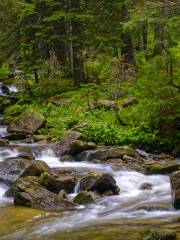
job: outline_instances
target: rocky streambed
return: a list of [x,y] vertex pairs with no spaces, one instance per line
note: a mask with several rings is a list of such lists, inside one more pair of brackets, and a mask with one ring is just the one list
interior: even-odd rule
[[[55,146],[40,136],[34,136],[32,124],[23,124],[20,119],[10,127],[18,130],[12,133],[4,123],[2,115],[0,129],[0,239],[107,239],[137,239],[138,232],[146,227],[153,228],[175,230],[180,237],[180,214],[179,191],[180,187],[179,160],[167,154],[150,154],[130,146],[120,146],[106,147],[87,142],[85,138],[77,132],[71,130],[64,139]],[[37,115],[31,112],[36,128],[41,124]],[[19,130],[19,121],[24,133]]]

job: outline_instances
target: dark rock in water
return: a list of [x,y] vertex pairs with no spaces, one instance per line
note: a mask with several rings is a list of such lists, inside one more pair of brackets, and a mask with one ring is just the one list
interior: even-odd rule
[[8,95],[12,94],[11,93],[10,90],[6,85],[2,85],[1,88],[2,93]]
[[180,209],[180,171],[178,171],[170,175],[171,188],[172,194],[173,205],[175,209]]
[[26,159],[19,159],[15,158],[17,159],[10,159],[0,162],[0,180],[8,184],[11,184],[15,182],[19,178],[23,176],[40,176],[43,172],[47,172],[51,170],[49,169],[48,165],[45,162]]
[[94,143],[90,142],[86,142],[79,140],[74,140],[76,141],[72,141],[69,146],[70,148],[70,152],[72,155],[76,155],[84,151],[88,150],[92,150],[97,148],[97,145]]
[[70,175],[54,176],[50,174],[46,173],[43,173],[38,180],[38,183],[50,191],[57,194],[62,190],[69,194],[69,193],[73,193],[75,188],[76,183],[76,179],[75,177]]
[[69,201],[64,199],[58,195],[51,192],[34,181],[32,177],[23,177],[25,178],[21,178],[16,182],[15,186],[14,197],[14,205],[17,205],[30,207],[38,209],[71,209],[75,207],[75,204]]
[[119,194],[120,190],[118,186],[117,187],[116,182],[114,178],[109,174],[103,174],[89,189],[88,187],[88,191],[96,191],[101,194],[103,194],[107,192],[112,191],[112,194],[117,195]]
[[74,198],[73,202],[80,205],[85,205],[94,203],[94,200],[91,194],[87,192],[83,191],[85,192],[82,192],[78,193],[76,197]]
[[89,187],[89,189],[94,185],[97,180],[97,177],[93,176],[87,176],[83,177],[83,178],[79,180],[79,190],[82,191],[87,190]]
[[32,134],[36,132],[42,125],[44,121],[44,117],[38,112],[37,113],[34,109],[28,108],[30,109],[27,109],[23,112],[12,122],[10,124],[8,128],[9,131],[12,132],[25,133]]
[[152,184],[147,182],[143,183],[142,183],[139,188],[139,189],[144,190],[151,190],[152,188]]
[[145,230],[141,232],[140,233],[138,237],[138,240],[175,240],[177,239],[176,234],[176,232],[167,230],[152,230],[149,229]]
[[78,140],[84,140],[84,136],[80,133],[76,131],[69,131],[63,139],[57,144],[56,149],[57,155],[61,156],[64,155],[70,154],[70,145],[73,141]]
[[120,158],[124,156],[125,155],[130,156],[134,156],[135,154],[135,150],[130,146],[116,146],[118,147],[112,146],[114,147],[98,147],[97,149],[93,150],[88,150],[81,153],[76,156],[76,160],[79,161],[88,160],[86,161],[91,161],[94,159],[102,160],[106,160],[116,158]]
[[169,174],[178,170],[179,170],[179,165],[174,161],[170,161],[172,162],[164,162],[158,163],[160,162],[154,162],[146,164],[145,165],[145,173],[148,174]]
[[12,134],[8,134],[8,135],[3,137],[3,139],[6,139],[11,141],[15,141],[27,139],[25,138],[27,137],[25,133],[10,133]]

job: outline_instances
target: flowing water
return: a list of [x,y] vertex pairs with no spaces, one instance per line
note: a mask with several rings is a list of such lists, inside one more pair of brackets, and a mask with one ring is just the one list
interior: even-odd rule
[[[122,240],[127,239],[131,240],[136,239],[138,232],[146,227],[155,227],[165,229],[173,229],[177,231],[178,236],[180,236],[180,212],[173,209],[171,202],[171,196],[170,181],[168,176],[155,175],[147,176],[141,173],[127,170],[115,171],[109,166],[104,164],[94,164],[88,161],[80,162],[64,162],[58,158],[53,150],[53,145],[27,144],[23,143],[11,142],[9,146],[4,147],[0,147],[0,162],[10,157],[16,157],[21,151],[19,147],[23,147],[30,148],[36,159],[43,160],[52,168],[81,169],[84,171],[95,169],[102,173],[109,173],[113,174],[120,189],[120,195],[114,196],[103,197],[95,204],[90,205],[86,207],[82,206],[72,211],[44,211],[21,207],[17,207],[13,206],[13,199],[3,196],[9,187],[0,182],[0,240],[28,239],[31,240],[64,240],[68,239],[75,240],[79,239],[96,240]],[[8,134],[6,125],[0,125],[0,136],[2,137]],[[142,190],[141,185],[145,183],[151,184],[152,188],[147,190]],[[137,150],[144,158],[148,158],[148,154],[141,150]],[[77,181],[73,196],[77,194],[79,190],[79,184]]]

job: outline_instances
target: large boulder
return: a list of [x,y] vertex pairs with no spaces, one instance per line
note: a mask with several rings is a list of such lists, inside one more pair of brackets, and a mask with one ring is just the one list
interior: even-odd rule
[[57,143],[56,147],[56,151],[57,155],[61,156],[64,155],[70,154],[70,145],[73,141],[80,140],[84,140],[84,136],[80,133],[76,131],[69,131],[62,140],[58,143]]
[[35,181],[34,182],[33,177],[23,177],[25,178],[21,178],[16,182],[15,186],[14,195],[14,204],[17,205],[30,207],[38,209],[59,209],[74,208],[75,204],[63,198],[59,195],[53,193],[49,191],[45,188],[40,185]]
[[172,194],[173,205],[175,208],[176,209],[180,209],[180,171],[178,171],[170,175],[171,188]]
[[[88,188],[88,191],[96,191],[100,194],[107,194],[108,191],[108,194],[108,195],[118,195],[120,191],[119,187],[116,184],[116,182],[114,178],[109,174],[103,174],[102,176],[98,178],[94,184]],[[110,194],[109,193],[110,191],[112,193]]]
[[152,162],[145,164],[145,173],[148,174],[169,174],[178,170],[179,170],[179,166],[175,161],[171,161],[169,162],[160,162],[162,163],[156,162]]
[[86,142],[79,140],[74,140],[76,141],[72,141],[69,146],[70,148],[70,152],[72,155],[76,155],[84,151],[88,150],[92,150],[97,148],[97,145],[94,143],[90,142]]
[[39,176],[44,172],[49,172],[50,170],[48,166],[45,162],[26,159],[19,159],[14,158],[10,159],[0,162],[0,181],[2,181],[8,184],[12,184],[13,183],[19,178],[23,176]]
[[135,154],[135,153],[134,149],[130,146],[120,146],[114,147],[115,146],[111,147],[98,147],[97,149],[93,150],[88,150],[81,153],[76,156],[76,160],[78,161],[82,161],[86,160],[87,161],[91,161],[95,159],[102,160],[104,161],[110,159],[117,159],[122,157],[125,155],[130,156],[134,156]]
[[178,239],[176,237],[176,232],[168,230],[158,230],[149,229],[145,230],[139,233],[138,240],[174,240]]
[[38,112],[31,108],[28,108],[23,112],[12,122],[10,124],[8,128],[9,131],[12,132],[19,132],[23,133],[32,134],[36,132],[42,125],[44,121],[44,117]]
[[76,185],[76,178],[72,175],[65,175],[55,176],[48,173],[43,173],[38,180],[38,183],[50,191],[57,194],[62,190],[69,194],[69,193],[73,193]]

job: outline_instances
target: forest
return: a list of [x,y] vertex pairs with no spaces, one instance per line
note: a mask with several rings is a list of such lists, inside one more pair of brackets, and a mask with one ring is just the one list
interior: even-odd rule
[[[171,240],[180,238],[179,222],[180,212],[180,59],[180,0],[174,0],[14,0],[0,0],[0,210],[5,209],[6,222],[0,221],[0,239],[23,239],[22,228],[28,239],[46,240],[55,239],[120,240]],[[13,198],[15,208],[9,205],[9,197]],[[74,210],[75,205],[86,206],[81,210]],[[38,222],[38,215],[40,226],[38,231],[35,226]],[[27,221],[33,222],[28,226]],[[13,216],[11,221],[8,216]],[[136,230],[131,226],[137,226]]]

